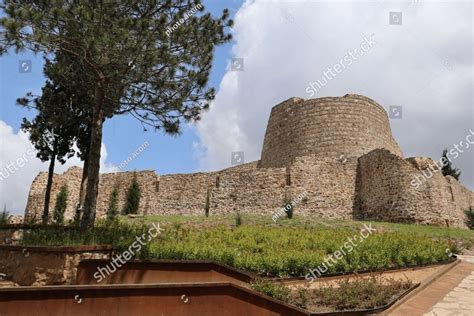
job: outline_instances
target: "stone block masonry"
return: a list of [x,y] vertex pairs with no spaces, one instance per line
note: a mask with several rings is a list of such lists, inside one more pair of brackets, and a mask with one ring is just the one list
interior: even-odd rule
[[474,193],[463,186],[451,176],[443,176],[441,172],[436,172],[418,188],[410,184],[414,176],[421,175],[422,171],[434,163],[433,161],[425,163],[427,158],[415,157],[404,160],[384,149],[379,149],[359,158],[357,177],[357,187],[355,203],[355,217],[362,219],[372,219],[396,222],[414,223],[456,227],[466,227],[464,211],[474,206],[473,201]]
[[[404,159],[403,154],[392,135],[387,114],[381,106],[367,97],[349,94],[343,97],[330,97],[306,100],[299,98],[291,98],[275,106],[271,112],[263,144],[261,160],[214,172],[183,174],[159,175],[152,171],[141,171],[136,173],[141,190],[140,214],[183,215],[203,215],[206,197],[210,196],[210,214],[233,214],[237,212],[268,215],[270,219],[272,214],[284,205],[284,200],[293,198],[304,192],[309,194],[294,208],[295,215],[313,216],[337,219],[349,219],[356,218],[436,225],[466,227],[464,211],[473,206],[473,193],[453,178],[437,173],[417,190],[409,183],[429,165],[430,158],[418,157]],[[119,210],[123,207],[126,192],[133,178],[133,172],[100,174],[97,219],[105,216],[111,192],[115,185],[119,188]],[[76,166],[63,173],[54,175],[50,208],[54,207],[57,192],[64,183],[68,184],[70,194],[65,219],[72,219],[78,199],[82,170]],[[40,173],[32,183],[25,212],[26,217],[40,219],[43,207],[47,173]]]

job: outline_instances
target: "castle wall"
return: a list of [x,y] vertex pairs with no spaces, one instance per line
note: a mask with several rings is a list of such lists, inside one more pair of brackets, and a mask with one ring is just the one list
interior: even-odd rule
[[[118,204],[119,210],[122,210],[125,200],[126,192],[133,178],[133,172],[121,172],[117,173],[108,173],[100,175],[96,217],[100,218],[104,216],[109,202],[110,194],[116,185],[118,189]],[[73,219],[75,214],[76,204],[79,200],[80,186],[82,175],[82,169],[78,167],[72,167],[63,174],[54,174],[51,193],[50,208],[50,217],[52,217],[56,200],[56,196],[65,183],[68,188],[68,198],[65,219]],[[47,172],[41,172],[34,180],[31,186],[25,212],[25,219],[32,218],[41,219],[44,206],[44,199],[47,181]],[[152,196],[154,184],[158,177],[154,171],[142,171],[136,173],[138,183],[139,182],[142,194],[145,198],[140,205],[139,213],[146,214],[146,200]]]
[[[473,193],[450,176],[444,177],[440,171],[432,172],[427,167],[435,164],[432,160],[413,158],[405,160],[385,150],[375,150],[359,158],[356,184],[357,188],[354,208],[356,217],[360,219],[372,219],[388,221],[425,224],[447,226],[466,227],[464,211],[473,205]],[[413,185],[420,182],[419,186]]]
[[[398,145],[392,137],[387,115],[383,108],[371,99],[356,95],[347,95],[340,98],[323,98],[307,100],[292,98],[274,107],[270,116],[265,136],[261,160],[214,172],[165,175],[158,175],[153,171],[135,172],[142,191],[138,214],[183,215],[203,215],[208,194],[210,201],[210,214],[233,214],[237,212],[257,214],[266,214],[270,217],[282,207],[286,199],[292,200],[302,194],[306,196],[294,209],[295,214],[338,219],[349,219],[354,218],[464,227],[464,211],[473,206],[473,193],[451,177],[444,177],[439,171],[425,178],[433,162],[430,158],[417,157],[405,159]],[[111,192],[116,185],[119,189],[118,208],[122,210],[125,200],[126,193],[134,176],[134,172],[100,174],[96,218],[105,217]],[[62,175],[54,174],[50,208],[52,215],[57,194],[63,184],[68,183],[69,197],[65,219],[73,219],[75,212],[75,205],[78,201],[82,169],[74,166]],[[40,173],[32,183],[25,213],[26,218],[31,217],[41,218],[47,178],[47,173]],[[413,185],[413,180],[427,178],[417,186]]]
[[299,98],[292,98],[274,107],[271,112],[264,140],[260,165],[262,167],[281,167],[286,166],[297,157],[306,156],[314,154],[337,158],[342,154],[348,157],[358,157],[376,148],[385,148],[402,157],[402,152],[392,136],[387,115],[383,108],[374,101],[366,97],[355,95],[347,95],[343,97],[329,97],[306,100]]
[[352,211],[355,194],[355,186],[357,162],[357,158],[351,158],[333,159],[318,155],[313,155],[304,157],[297,157],[289,169],[291,184],[291,195],[296,196],[302,192],[308,192],[307,201],[297,207],[297,212],[307,215],[329,218],[342,219],[352,219]]
[[[240,212],[250,212],[260,214],[269,214],[282,205],[286,190],[286,168],[257,169],[255,162],[217,172],[167,175],[159,176],[153,171],[143,171],[135,173],[141,189],[141,198],[138,214],[183,215],[203,215],[208,190],[210,197],[210,214],[222,214]],[[118,208],[122,211],[127,191],[133,178],[134,172],[123,172],[119,173],[109,173],[100,175],[96,217],[100,218],[105,217],[111,193],[115,185],[118,189]],[[55,174],[53,178],[53,184],[50,205],[50,214],[52,214],[56,200],[56,196],[63,184],[67,183],[69,195],[65,219],[73,219],[75,212],[75,206],[79,198],[80,183],[82,175],[82,168],[73,167],[63,174]],[[47,177],[47,173],[40,173],[32,183],[25,213],[26,218],[33,217],[39,220],[42,214]]]
[[[270,216],[283,206],[285,198],[293,199],[304,192],[308,193],[307,198],[295,207],[296,214],[334,218],[351,218],[352,205],[354,197],[356,167],[357,159],[353,158],[339,161],[317,156],[298,157],[288,168],[257,168],[258,161],[216,172],[166,175],[159,176],[152,171],[135,172],[141,189],[141,196],[139,214],[182,215],[203,215],[208,190],[210,198],[210,214],[233,214],[237,212],[267,215]],[[118,206],[121,211],[125,202],[126,192],[133,178],[133,172],[100,174],[100,179],[96,218],[105,217],[112,189],[117,186],[119,190],[118,199]],[[73,167],[63,174],[54,176],[50,208],[52,214],[57,194],[64,183],[68,183],[69,197],[65,219],[72,219],[75,212],[75,205],[78,201],[82,169]],[[25,215],[41,218],[43,205],[46,174],[42,172],[33,183]]]

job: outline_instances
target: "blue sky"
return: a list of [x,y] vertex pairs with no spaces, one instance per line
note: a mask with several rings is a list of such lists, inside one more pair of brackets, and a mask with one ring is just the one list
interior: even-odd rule
[[[150,169],[155,170],[160,174],[193,172],[197,170],[199,162],[193,154],[193,144],[199,140],[193,128],[183,125],[183,133],[178,136],[165,135],[161,132],[148,131],[144,132],[140,122],[128,115],[123,115],[107,120],[105,124],[103,141],[107,149],[107,162],[117,166],[136,150],[141,145],[146,141],[151,145],[135,159],[125,166],[124,170],[139,170]],[[34,111],[29,111],[15,104],[15,100],[30,91],[36,94],[40,92],[45,80],[42,71],[44,61],[42,56],[33,54],[29,52],[24,52],[17,54],[12,52],[0,58],[0,119],[12,127],[15,133],[18,132],[23,116],[29,118],[34,117]],[[231,57],[231,49],[232,43],[217,47],[210,79],[210,85],[217,89]],[[228,8],[232,16],[241,5],[243,0],[203,0],[205,8],[215,16],[220,16],[224,8]],[[25,73],[19,73],[19,62],[31,60],[31,72]]]

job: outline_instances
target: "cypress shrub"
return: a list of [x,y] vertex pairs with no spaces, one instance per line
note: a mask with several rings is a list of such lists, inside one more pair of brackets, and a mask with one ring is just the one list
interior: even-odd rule
[[68,188],[66,184],[61,187],[61,188],[56,197],[56,201],[54,209],[53,217],[53,221],[55,224],[62,225],[64,224],[64,215],[67,207],[68,193]]
[[123,209],[123,214],[137,214],[139,207],[141,191],[139,184],[137,180],[136,173],[134,173],[134,176],[131,184],[127,192],[125,203]]

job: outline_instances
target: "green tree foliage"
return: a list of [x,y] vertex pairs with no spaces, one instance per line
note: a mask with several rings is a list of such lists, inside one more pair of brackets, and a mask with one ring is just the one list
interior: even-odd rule
[[474,211],[472,207],[470,207],[468,211],[467,209],[465,212],[466,218],[466,224],[469,228],[470,229],[474,229]]
[[118,214],[118,188],[119,187],[115,186],[112,191],[110,195],[109,200],[107,212],[107,220],[109,221],[113,221],[116,217]]
[[123,209],[123,214],[137,214],[139,207],[141,191],[139,184],[137,180],[136,174],[135,173],[131,183],[126,195],[126,198],[125,203]]
[[62,186],[56,197],[56,201],[53,216],[53,220],[55,224],[62,225],[64,224],[64,215],[67,207],[68,195],[68,188],[66,184]]
[[42,95],[33,99],[28,99],[33,96],[29,94],[24,98],[18,99],[17,103],[29,108],[35,108],[38,112],[37,116],[31,121],[25,118],[21,126],[22,130],[29,134],[30,141],[34,146],[37,152],[37,157],[42,161],[49,161],[48,177],[45,196],[43,213],[42,218],[43,224],[47,224],[49,215],[49,206],[53,176],[56,159],[62,164],[75,153],[73,148],[75,132],[74,133],[75,119],[66,113],[70,108],[71,101],[68,97],[54,82],[48,81],[42,90]]
[[40,96],[33,96],[32,92],[21,98],[17,99],[17,103],[29,109],[34,109],[38,112],[36,117],[32,120],[23,119],[22,129],[29,134],[30,139],[37,151],[37,156],[43,161],[50,161],[42,220],[44,225],[48,222],[48,218],[52,181],[56,159],[62,164],[75,153],[73,146],[75,142],[80,149],[78,155],[82,160],[87,153],[85,149],[88,143],[88,123],[90,115],[91,97],[90,89],[86,89],[73,79],[84,77],[83,70],[71,68],[73,64],[68,55],[62,54],[52,59],[45,59],[44,74],[48,78]]
[[9,212],[7,210],[6,205],[4,205],[4,208],[2,212],[0,212],[0,225],[5,225],[9,224],[9,221],[11,216]]
[[[115,114],[130,113],[144,125],[173,134],[179,133],[181,120],[199,120],[202,110],[207,109],[215,94],[214,89],[207,87],[215,46],[229,41],[231,37],[225,30],[233,24],[226,9],[220,18],[213,18],[210,13],[205,13],[200,0],[102,1],[79,0],[75,1],[30,1],[4,0],[0,5],[3,12],[0,25],[4,37],[0,45],[0,53],[8,52],[11,46],[17,50],[27,49],[48,55],[62,53],[69,55],[84,71],[87,82],[80,83],[92,88],[94,100],[90,122],[90,140],[88,154],[87,187],[85,195],[82,225],[86,227],[94,224],[99,175],[99,167],[103,122]],[[189,11],[197,7],[201,10],[196,15],[188,15]],[[180,24],[170,33],[166,30],[176,24]]]
[[457,168],[453,168],[451,161],[449,160],[447,156],[448,150],[446,149],[444,149],[442,155],[443,158],[445,159],[446,163],[447,164],[443,165],[442,170],[443,175],[445,176],[449,175],[453,177],[458,181],[461,174],[461,171]]

